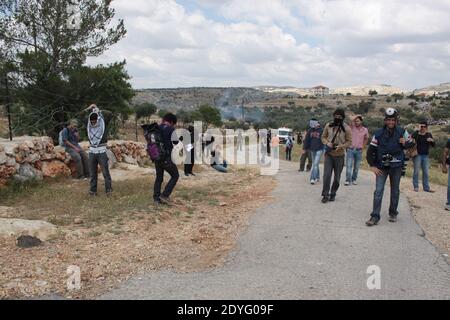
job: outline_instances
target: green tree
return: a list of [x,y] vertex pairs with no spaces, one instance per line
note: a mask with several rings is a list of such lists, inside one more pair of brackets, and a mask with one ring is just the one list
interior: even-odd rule
[[[129,77],[123,69],[125,62],[107,66],[90,67],[84,66],[87,57],[98,56],[125,36],[126,31],[122,20],[112,21],[115,13],[110,1],[94,0],[81,0],[74,2],[62,0],[2,0],[0,4],[0,43],[16,66],[15,71],[11,76],[20,84],[15,90],[14,99],[21,107],[17,109],[13,119],[18,131],[26,133],[49,134],[56,138],[58,130],[68,118],[75,116],[91,102],[96,102],[103,108],[108,108],[114,115],[112,131],[115,130],[117,119],[128,117],[130,110],[128,102],[133,93],[127,81]],[[75,24],[69,24],[73,20],[71,9],[78,13]]]
[[201,119],[204,123],[204,124],[207,128],[210,124],[219,127],[222,125],[222,122],[220,110],[215,107],[205,104],[206,105],[202,105],[198,108],[198,112],[201,117]]
[[139,105],[135,106],[135,115],[136,122],[142,119],[145,121],[143,122],[149,123],[150,121],[151,116],[156,113],[157,108],[154,104],[146,102]]
[[379,93],[375,90],[369,90],[369,95],[372,96],[376,95]]

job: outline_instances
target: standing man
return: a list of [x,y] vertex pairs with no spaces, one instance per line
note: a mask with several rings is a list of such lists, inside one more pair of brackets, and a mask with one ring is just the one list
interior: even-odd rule
[[244,130],[241,129],[236,130],[238,131],[237,136],[237,150],[242,151],[243,139],[243,135],[242,131]]
[[320,180],[320,169],[319,164],[324,150],[324,146],[321,139],[323,132],[319,122],[315,119],[311,119],[309,123],[310,128],[307,133],[305,139],[303,152],[305,153],[308,152],[312,160],[312,170],[310,178],[310,183],[314,185]]
[[388,177],[389,177],[391,189],[391,195],[389,211],[389,222],[397,222],[399,198],[400,194],[400,181],[402,174],[402,169],[404,162],[404,149],[413,147],[414,143],[407,131],[399,126],[399,112],[393,108],[388,108],[385,113],[384,127],[376,131],[370,144],[367,154],[367,158],[371,171],[376,175],[376,189],[374,193],[373,208],[370,219],[366,223],[367,226],[373,226],[377,224],[381,218],[380,214],[385,184]]
[[66,153],[69,153],[72,159],[75,162],[77,171],[77,179],[82,179],[87,180],[89,176],[89,171],[88,156],[79,144],[79,134],[77,129],[78,125],[78,120],[72,119],[67,127],[62,130],[62,140],[64,144]]
[[450,211],[450,170],[447,169],[450,167],[450,138],[449,138],[444,149],[442,161],[442,170],[444,174],[448,174],[448,181],[447,198],[447,202],[445,208],[446,210]]
[[[156,177],[154,185],[154,191],[153,198],[156,205],[163,204],[171,205],[171,201],[169,198],[179,178],[179,174],[177,166],[172,161],[171,155],[173,148],[173,142],[178,144],[178,140],[174,134],[177,117],[171,113],[167,113],[163,118],[159,128],[164,146],[166,157],[159,161],[155,161]],[[164,190],[161,195],[161,187],[164,177],[164,171],[168,172],[171,177]]]
[[351,184],[357,185],[357,181],[358,173],[360,165],[362,158],[362,152],[368,142],[369,136],[368,129],[362,125],[363,123],[363,117],[360,115],[356,115],[351,124],[352,139],[352,143],[351,147],[347,149],[346,170],[346,180],[345,185],[347,186]]
[[414,132],[412,137],[417,145],[417,155],[413,159],[414,164],[413,183],[414,191],[417,192],[419,191],[419,174],[421,168],[422,170],[422,177],[423,191],[433,193],[434,191],[430,189],[429,180],[429,148],[436,146],[432,134],[428,130],[428,125],[427,121],[422,121],[419,125],[419,130]]
[[291,161],[292,159],[292,150],[294,145],[293,138],[290,134],[289,134],[286,140],[285,147],[286,159],[287,161]]
[[185,152],[185,156],[184,171],[185,176],[189,176],[190,175],[195,176],[194,172],[193,174],[193,169],[195,161],[195,149],[194,147],[198,141],[198,138],[194,136],[194,128],[191,124],[188,128],[188,130],[190,134],[190,143],[184,145]]
[[300,166],[298,171],[301,172],[305,171],[305,165],[307,160],[308,162],[308,163],[306,167],[306,172],[310,171],[312,167],[312,158],[310,150],[309,150],[305,147],[306,143],[306,140],[308,135],[308,131],[306,131],[305,136],[305,138],[301,155],[300,160]]
[[101,112],[97,106],[94,104],[87,109],[90,111],[87,129],[88,138],[90,143],[89,152],[89,167],[91,175],[90,184],[90,189],[89,193],[92,197],[97,195],[97,188],[98,174],[97,169],[99,164],[104,178],[106,195],[109,197],[112,193],[112,181],[109,170],[108,162],[109,162],[107,154],[107,142],[108,130],[107,130],[110,118],[109,114]]
[[[322,136],[322,142],[325,146],[325,153],[324,174],[323,179],[324,183],[322,193],[322,203],[326,203],[329,201],[335,201],[336,194],[339,187],[341,174],[344,166],[345,156],[345,151],[352,143],[351,127],[344,123],[345,113],[343,109],[336,109],[334,113],[333,112],[334,121],[325,126]],[[331,186],[331,180],[334,172],[334,181]]]

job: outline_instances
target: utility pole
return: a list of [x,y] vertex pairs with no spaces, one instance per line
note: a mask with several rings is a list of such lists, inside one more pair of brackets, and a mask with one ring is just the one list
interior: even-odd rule
[[11,142],[12,140],[12,132],[11,117],[10,106],[11,102],[9,89],[8,78],[8,71],[6,71],[5,74],[5,81],[6,99],[6,104],[8,121],[9,129],[9,136]]

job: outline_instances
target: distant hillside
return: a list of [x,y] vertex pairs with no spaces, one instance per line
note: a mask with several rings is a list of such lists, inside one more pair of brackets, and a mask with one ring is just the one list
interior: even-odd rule
[[192,88],[154,89],[149,89],[137,90],[133,103],[138,104],[144,102],[154,103],[158,108],[170,110],[187,109],[193,109],[203,104],[209,104],[220,108],[233,107],[266,101],[266,100],[277,99],[289,96],[298,96],[294,93],[267,92],[253,88],[206,88],[194,87]]
[[345,87],[332,89],[331,92],[333,94],[342,94],[346,95],[347,93],[351,93],[352,95],[359,96],[369,96],[369,91],[374,90],[380,95],[389,95],[397,93],[406,93],[406,90],[396,87],[389,85],[381,85],[369,85],[365,86],[363,85],[359,86]]
[[446,82],[448,83],[442,83],[438,85],[430,86],[421,89],[417,89],[412,92],[416,95],[421,94],[431,95],[438,94],[446,94],[450,93],[450,82]]

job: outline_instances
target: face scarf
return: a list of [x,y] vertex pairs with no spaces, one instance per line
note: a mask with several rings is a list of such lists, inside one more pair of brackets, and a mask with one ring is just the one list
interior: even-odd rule
[[[92,146],[97,148],[101,141],[102,140],[105,129],[105,123],[101,114],[97,113],[98,117],[96,125],[92,125],[90,120],[88,121],[88,127],[87,125],[88,134],[88,138]],[[94,112],[90,114],[89,118],[89,120],[91,116]]]

